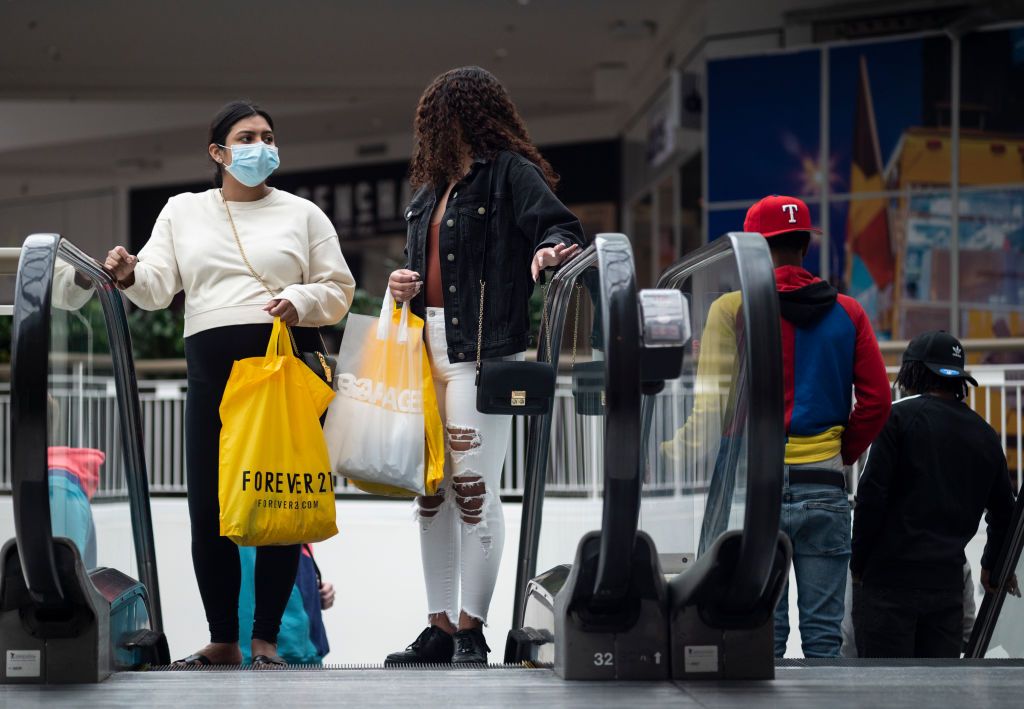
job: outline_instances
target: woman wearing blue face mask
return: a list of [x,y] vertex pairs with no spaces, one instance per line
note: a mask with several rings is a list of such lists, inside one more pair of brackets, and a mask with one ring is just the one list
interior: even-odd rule
[[[350,306],[355,284],[341,252],[337,234],[329,218],[311,202],[268,186],[265,181],[280,164],[271,116],[249,102],[234,102],[224,107],[212,121],[207,150],[216,167],[215,189],[172,196],[159,216],[149,241],[135,257],[120,245],[108,253],[105,265],[133,303],[149,311],[167,307],[179,290],[185,293],[185,344],[188,384],[186,407],[186,461],[193,562],[211,636],[210,644],[179,662],[187,665],[240,664],[238,609],[240,570],[238,549],[232,541],[220,536],[218,489],[220,403],[234,360],[264,355],[275,315],[290,326],[299,351],[323,350],[316,327],[339,322]],[[255,604],[251,649],[254,665],[283,665],[275,649],[279,625],[296,577],[300,546],[259,547],[255,565]]]

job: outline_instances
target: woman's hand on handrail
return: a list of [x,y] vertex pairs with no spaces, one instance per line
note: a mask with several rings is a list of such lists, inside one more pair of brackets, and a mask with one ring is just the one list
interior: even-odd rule
[[132,286],[135,280],[134,270],[138,261],[136,256],[132,255],[122,246],[117,246],[109,251],[104,262],[104,268],[111,276],[120,288],[126,288]]
[[542,271],[548,268],[556,267],[573,258],[580,253],[580,245],[574,244],[567,246],[563,244],[559,244],[553,247],[544,248],[537,251],[534,256],[531,266],[531,270],[534,282],[537,282]]

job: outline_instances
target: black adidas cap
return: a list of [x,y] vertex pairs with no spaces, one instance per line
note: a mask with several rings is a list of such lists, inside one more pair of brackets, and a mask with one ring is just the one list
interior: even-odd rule
[[973,385],[978,386],[977,381],[964,369],[965,359],[965,353],[961,344],[956,338],[944,331],[938,330],[924,333],[918,336],[911,341],[902,356],[902,362],[915,361],[921,361],[929,370],[942,377],[965,379]]

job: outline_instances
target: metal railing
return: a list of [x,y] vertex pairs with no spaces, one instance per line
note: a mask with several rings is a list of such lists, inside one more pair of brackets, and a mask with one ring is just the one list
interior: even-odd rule
[[[51,440],[60,445],[97,448],[106,454],[96,499],[120,499],[127,495],[113,379],[102,375],[73,374],[50,377],[55,419],[51,419]],[[599,497],[603,480],[600,467],[605,445],[603,417],[576,415],[569,376],[559,376],[553,413],[546,496]],[[139,381],[146,456],[150,478],[150,492],[158,494],[180,494],[186,491],[184,416],[186,385],[183,380]],[[978,365],[971,370],[981,386],[972,389],[968,404],[998,431],[1017,490],[1024,489],[1024,365]],[[653,466],[644,489],[650,494],[685,495],[706,490],[712,466],[691,465]],[[672,382],[658,397],[655,414],[656,425],[649,445],[656,445],[656,439],[667,440],[684,421],[692,400],[692,380],[684,378]],[[516,416],[499,490],[504,497],[523,495],[527,420]],[[0,492],[9,492],[11,481],[9,428],[10,404],[8,383],[0,383],[0,442],[4,450],[0,462]],[[339,481],[339,493],[357,493],[346,481]],[[854,465],[850,482],[854,492],[861,465]],[[894,379],[897,368],[889,368],[890,377]]]
[[[86,373],[85,365],[81,365],[77,374],[50,374],[49,445],[98,449],[105,455],[94,500],[118,500],[127,498],[125,463],[120,443],[120,429],[114,381],[111,377]],[[185,380],[161,381],[152,380],[138,382],[144,438],[144,451],[149,473],[150,494],[183,494],[188,490],[185,451],[184,416],[187,387]],[[516,417],[512,434],[512,444],[507,451],[500,492],[503,496],[522,495],[526,430],[526,420]],[[9,382],[0,382],[0,443],[4,447],[0,459],[0,493],[10,493],[12,477],[9,436],[11,410]],[[339,493],[360,493],[345,480],[338,480]]]

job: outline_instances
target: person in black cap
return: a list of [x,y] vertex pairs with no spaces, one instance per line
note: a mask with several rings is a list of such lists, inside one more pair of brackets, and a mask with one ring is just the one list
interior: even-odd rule
[[1005,456],[997,433],[964,402],[968,384],[978,384],[964,368],[965,353],[960,341],[943,331],[931,331],[914,338],[904,353],[896,384],[906,396],[892,407],[887,423],[873,445],[858,487],[854,518],[850,568],[854,584],[853,617],[858,654],[862,657],[959,657],[961,648],[965,547],[977,531],[983,511],[988,510],[988,536],[981,563],[981,582],[991,591],[990,573],[1009,528],[1014,503]]

